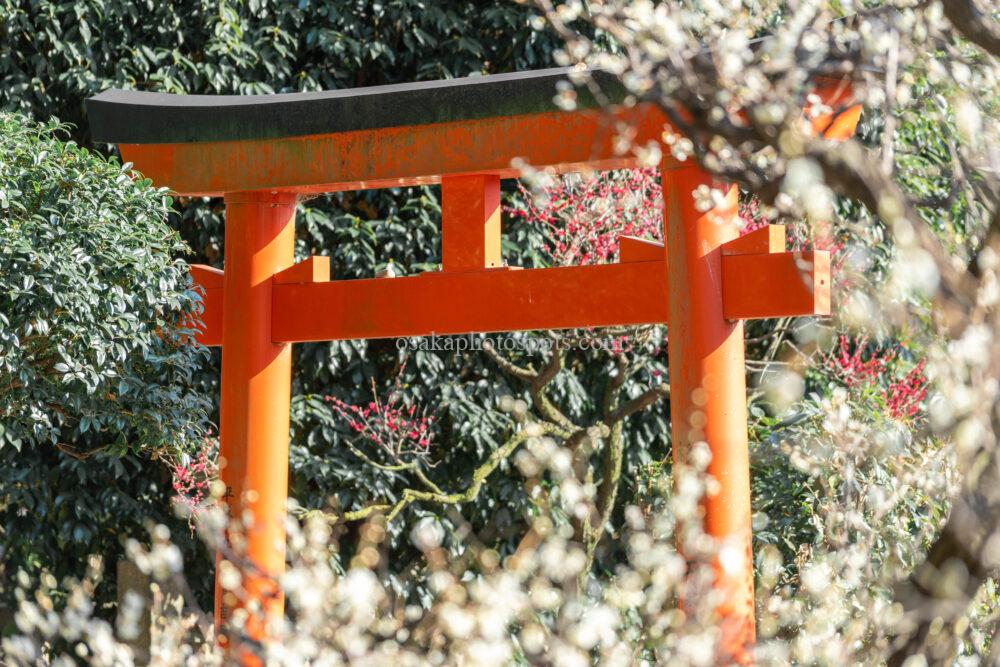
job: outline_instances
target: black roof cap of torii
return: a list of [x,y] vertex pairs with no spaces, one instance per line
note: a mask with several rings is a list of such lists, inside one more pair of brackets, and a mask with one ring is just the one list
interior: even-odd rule
[[[93,141],[123,144],[164,144],[271,139],[377,129],[538,113],[559,110],[554,101],[559,81],[568,81],[568,67],[531,71],[319,92],[263,95],[182,95],[112,89],[85,100]],[[593,69],[588,73],[613,102],[624,97],[623,87],[614,75]],[[598,106],[586,86],[578,86],[577,106],[583,108]]]

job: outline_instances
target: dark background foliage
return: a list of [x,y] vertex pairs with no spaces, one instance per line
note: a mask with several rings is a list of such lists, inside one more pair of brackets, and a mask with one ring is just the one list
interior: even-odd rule
[[[110,87],[176,92],[248,94],[341,88],[551,67],[556,38],[532,28],[533,11],[511,3],[394,1],[388,2],[148,2],[121,0],[74,2],[0,2],[0,108],[72,123],[74,139],[89,146],[83,99]],[[77,461],[48,448],[17,452],[19,466],[0,470],[0,489],[29,487],[61,512],[31,510],[32,532],[24,532],[24,499],[5,492],[0,501],[1,530],[33,546],[8,567],[36,568],[83,561],[86,553],[102,553],[110,563],[120,554],[123,536],[144,534],[148,521],[168,523],[177,537],[188,533],[184,522],[171,518],[169,476],[161,463],[135,453]],[[346,435],[320,398],[330,394],[355,402],[370,400],[370,379],[388,387],[400,358],[392,340],[296,346],[294,389],[291,492],[306,506],[351,506],[393,494],[394,478],[364,467],[337,443]],[[439,262],[438,191],[435,187],[330,195],[305,202],[299,213],[297,255],[329,254],[335,278],[370,276],[391,260],[405,273],[422,270]],[[443,483],[457,489],[470,472],[469,459],[480,460],[509,433],[508,417],[494,410],[499,394],[524,394],[524,386],[509,387],[481,354],[416,352],[407,364],[405,382],[414,401],[438,410],[439,428],[433,448],[441,460],[437,472]],[[171,221],[195,252],[193,260],[222,266],[223,222],[221,201],[196,199],[177,201]],[[509,524],[523,521],[514,498],[524,495],[518,478],[501,477],[467,514],[476,524],[493,515]],[[600,369],[583,367],[581,381],[559,383],[577,412],[587,411],[602,382]],[[505,246],[511,264],[537,262],[536,229],[508,229]],[[203,583],[202,596],[209,591],[211,559],[191,543],[185,550],[192,581]],[[219,353],[215,350],[195,381],[196,388],[216,401]],[[652,430],[664,431],[662,418],[655,429],[645,429],[644,443],[653,444]],[[113,598],[113,586],[106,586],[105,599]],[[60,535],[58,542],[42,535]]]

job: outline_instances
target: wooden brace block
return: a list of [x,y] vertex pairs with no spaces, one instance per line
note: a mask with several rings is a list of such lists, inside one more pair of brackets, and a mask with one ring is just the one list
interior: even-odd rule
[[786,250],[786,230],[784,225],[769,225],[758,229],[722,245],[722,252],[723,256],[734,255],[782,253]]
[[476,271],[502,266],[501,245],[501,225],[500,180],[498,176],[487,174],[441,177],[442,240],[442,271],[449,272]]
[[661,243],[635,237],[631,236],[618,236],[619,248],[619,263],[625,263],[651,261],[664,261],[665,257],[664,245]]
[[722,257],[724,317],[730,320],[753,319],[793,316],[830,315],[830,254],[826,251],[808,251],[766,254],[726,255]]
[[197,342],[206,346],[218,346],[222,344],[223,313],[223,288],[224,274],[221,270],[204,265],[191,265],[190,270],[193,282],[204,290],[203,298],[203,311],[200,318],[202,322],[199,333],[195,337]]
[[312,256],[274,275],[273,280],[276,284],[310,283],[330,281],[330,273],[329,256]]

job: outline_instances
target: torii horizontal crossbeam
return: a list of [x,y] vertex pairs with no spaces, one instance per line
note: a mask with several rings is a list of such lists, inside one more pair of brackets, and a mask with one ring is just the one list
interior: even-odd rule
[[439,335],[656,323],[666,321],[667,290],[666,264],[662,261],[598,266],[524,270],[501,269],[463,273],[430,272],[411,277],[339,281],[275,286],[272,335],[276,341],[290,342]]
[[[272,291],[272,340],[276,343],[420,336],[664,323],[668,319],[669,303],[667,274],[662,245],[629,239],[624,263],[523,270],[506,268],[461,272],[429,272],[410,277],[327,281],[326,257],[312,257],[275,276]],[[824,251],[783,252],[784,234],[772,239],[779,227],[764,228],[721,249],[723,277],[719,285],[726,317],[733,320],[829,313],[829,255]],[[221,345],[222,272],[198,266],[193,274],[205,291],[204,330],[198,340],[207,345]],[[628,261],[633,256],[647,261]],[[660,260],[647,259],[659,254]]]

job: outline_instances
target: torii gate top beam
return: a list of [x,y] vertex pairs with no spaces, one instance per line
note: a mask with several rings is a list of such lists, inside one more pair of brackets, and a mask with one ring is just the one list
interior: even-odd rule
[[[636,158],[615,146],[619,122],[631,128],[637,145],[661,139],[666,119],[655,105],[643,104],[610,112],[599,109],[591,96],[581,89],[576,111],[561,111],[553,100],[557,82],[568,82],[569,69],[547,70],[317,93],[299,93],[262,96],[194,96],[111,90],[86,100],[94,141],[117,143],[124,158],[157,183],[166,183],[180,195],[219,195],[234,191],[267,190],[312,193],[438,183],[443,176],[473,173],[509,178],[520,176],[516,161],[562,173],[584,168],[609,169],[633,166]],[[620,99],[623,90],[608,74],[597,71],[590,73],[602,87]]]
[[[118,144],[123,157],[156,183],[166,183],[177,194],[219,196],[235,191],[276,190],[303,194],[439,183],[443,176],[477,173],[509,178],[521,176],[520,163],[561,173],[581,170],[635,167],[635,155],[622,151],[617,141],[618,130],[627,126],[634,146],[661,141],[670,124],[658,106],[649,103],[603,110],[586,87],[577,88],[576,111],[561,110],[553,100],[557,84],[570,85],[570,68],[553,69],[323,92],[267,95],[180,95],[111,89],[86,100],[93,141]],[[850,137],[860,109],[856,108],[835,118],[823,133],[831,139]],[[620,82],[606,71],[594,70],[588,72],[612,103],[626,98]],[[850,96],[840,81],[819,82],[818,92],[832,106]]]
[[[87,100],[93,134],[102,141],[131,144],[164,143],[195,143],[271,139],[452,122],[560,111],[552,99],[559,83],[569,81],[570,68],[549,69],[329,91],[264,95],[187,95],[119,90],[107,90]],[[589,70],[588,75],[617,102],[623,90],[616,78],[600,70]],[[595,108],[599,106],[586,88],[578,90],[577,108]]]

